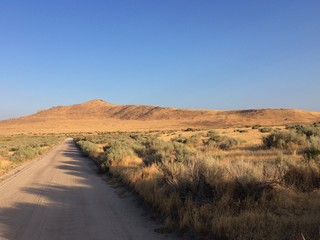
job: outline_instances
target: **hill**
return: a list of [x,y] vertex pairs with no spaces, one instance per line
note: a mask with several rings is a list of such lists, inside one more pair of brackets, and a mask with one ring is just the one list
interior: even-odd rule
[[314,112],[290,109],[261,109],[241,110],[225,111],[180,109],[138,105],[119,105],[108,103],[102,100],[93,100],[84,103],[67,106],[60,106],[40,111],[35,114],[28,116],[0,121],[0,134],[13,133],[47,133],[70,132],[112,131],[136,131],[147,130],[170,129],[178,129],[190,127],[203,128],[216,128],[239,127],[258,125],[271,126],[304,123],[308,123],[320,121],[320,112]]

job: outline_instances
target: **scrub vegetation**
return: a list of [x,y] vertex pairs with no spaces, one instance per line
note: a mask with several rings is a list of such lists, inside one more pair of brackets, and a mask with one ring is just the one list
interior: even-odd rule
[[295,125],[284,128],[268,128],[268,131],[261,131],[259,127],[252,126],[234,131],[223,130],[211,131],[196,129],[188,129],[184,131],[163,131],[140,133],[98,133],[74,136],[75,142],[85,155],[95,160],[101,171],[131,187],[142,199],[156,210],[164,221],[164,229],[168,231],[174,230],[189,231],[218,239],[319,239],[320,209],[320,124],[316,123],[309,126]]
[[15,135],[0,136],[0,175],[4,173],[13,168],[18,166],[25,161],[30,160],[47,152],[51,148],[58,143],[62,141],[64,137],[57,135],[36,135],[20,134]]

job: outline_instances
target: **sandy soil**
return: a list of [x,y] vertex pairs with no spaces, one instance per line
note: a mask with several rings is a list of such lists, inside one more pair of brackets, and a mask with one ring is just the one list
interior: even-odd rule
[[83,158],[71,140],[67,141],[39,160],[27,164],[7,175],[0,183],[0,239],[28,240],[45,239],[107,239],[112,240],[133,239],[171,239],[171,237],[154,232],[154,229],[161,227],[147,217],[143,209],[138,207],[136,198],[132,196],[120,197],[114,188],[107,184],[105,180],[96,174],[94,165],[90,160]]

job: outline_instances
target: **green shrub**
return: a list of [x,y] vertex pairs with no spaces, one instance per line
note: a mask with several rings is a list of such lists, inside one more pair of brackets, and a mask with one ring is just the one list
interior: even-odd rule
[[295,130],[296,131],[302,128],[304,126],[300,125],[287,125],[285,128],[285,129],[290,130]]
[[239,140],[234,138],[228,137],[222,137],[222,138],[219,144],[219,148],[223,150],[229,150],[233,147],[238,145],[240,142]]
[[293,130],[296,132],[296,133],[305,135],[307,138],[320,136],[320,128],[318,124],[316,123],[313,124],[308,126],[302,125],[292,125],[286,126],[286,129]]
[[249,131],[245,129],[235,129],[234,132],[245,133]]
[[314,160],[320,163],[320,137],[311,137],[308,145],[303,151],[305,159],[309,160],[307,161]]
[[188,128],[183,131],[187,132],[190,132],[197,131],[197,129],[192,128]]
[[147,137],[141,138],[140,136],[139,140],[139,144],[136,144],[136,147],[133,148],[136,154],[143,159],[146,165],[150,165],[154,163],[160,163],[165,160],[173,162],[177,161],[182,162],[186,160],[190,159],[193,153],[185,144],[190,143],[188,144],[195,143],[192,141],[198,141],[198,137],[184,138],[176,138],[168,142],[152,137]]
[[76,144],[82,151],[83,156],[90,156],[90,154],[91,154],[98,151],[98,146],[95,144],[89,141],[83,140],[79,140],[81,141],[76,142]]
[[319,128],[320,126],[320,122],[316,122],[311,125],[314,127],[315,127]]
[[298,131],[296,132],[304,134],[309,140],[312,137],[320,137],[320,128],[312,126],[306,126],[302,128]]
[[36,148],[27,147],[25,148],[20,148],[16,151],[15,152],[10,158],[12,161],[21,161],[25,160],[30,159],[40,154],[42,154],[41,153],[40,149]]
[[[113,133],[105,137],[102,133],[96,141],[93,136],[87,135],[85,140],[94,142],[98,141],[106,144],[102,160],[111,164],[105,166],[115,176],[120,177],[123,183],[128,184],[148,203],[154,208],[158,209],[164,220],[166,229],[189,229],[195,233],[202,233],[206,239],[294,239],[318,239],[319,215],[319,203],[318,199],[320,187],[320,165],[315,161],[301,161],[301,156],[290,156],[284,151],[273,151],[266,154],[263,150],[253,147],[252,153],[256,159],[251,159],[251,154],[244,153],[239,162],[237,156],[232,160],[233,152],[227,154],[218,152],[211,153],[197,151],[210,146],[227,150],[240,143],[240,140],[221,136],[216,132],[210,131],[205,138],[198,135],[187,137],[182,137],[166,142],[156,138],[154,133],[141,134]],[[295,129],[290,132],[274,132],[265,137],[265,145],[269,148],[275,147],[285,149],[304,147],[318,149],[319,143],[314,135],[307,138],[305,133],[297,133]],[[134,153],[144,160],[145,165],[141,164],[141,159],[127,157]],[[197,142],[202,145],[197,149],[188,147]],[[277,152],[285,153],[276,159],[272,160]],[[126,160],[112,165],[112,162],[122,160]]]
[[231,148],[236,146],[240,144],[241,141],[238,139],[233,138],[225,136],[221,136],[219,135],[215,132],[210,132],[210,134],[208,133],[209,138],[206,142],[205,145],[206,145],[208,149],[215,149],[230,150]]
[[183,162],[190,159],[193,154],[191,150],[188,149],[185,145],[178,143],[173,143],[174,153],[173,152],[174,157],[174,161],[181,162]]
[[219,133],[213,130],[211,130],[207,132],[207,137],[212,138],[214,138],[219,135]]
[[186,144],[187,142],[187,138],[185,137],[176,137],[170,140],[173,142],[176,142]]
[[264,127],[266,128],[259,128],[259,131],[262,133],[272,132],[272,128],[268,128]]
[[135,155],[134,154],[134,152],[132,148],[126,144],[119,141],[114,141],[113,143],[109,145],[104,148],[104,162],[105,160],[110,167],[112,164],[112,162],[119,161],[123,159],[127,156]]
[[191,137],[177,137],[172,139],[173,142],[181,143],[194,147],[198,147],[202,145],[203,143],[202,138],[203,136],[204,135],[199,133],[199,134],[192,135]]
[[[47,136],[34,134],[33,135],[19,134],[8,136],[0,136],[0,155],[4,156],[4,160],[5,159],[17,162],[21,162],[32,158],[37,156],[43,153],[49,147],[59,142],[63,137],[59,135],[51,135]],[[12,155],[8,153],[11,151]]]
[[262,138],[263,146],[264,147],[268,149],[274,148],[290,150],[295,150],[300,146],[304,146],[306,143],[306,139],[304,136],[292,131],[288,131],[290,132],[275,132],[268,135]]
[[260,125],[256,125],[252,126],[252,129],[258,129],[262,126]]

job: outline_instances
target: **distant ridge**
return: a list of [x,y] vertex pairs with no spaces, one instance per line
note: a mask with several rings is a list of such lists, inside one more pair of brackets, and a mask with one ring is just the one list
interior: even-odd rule
[[308,111],[289,109],[256,109],[227,111],[209,110],[201,110],[166,108],[154,106],[134,105],[120,105],[109,103],[99,99],[95,99],[81,104],[76,104],[68,106],[58,106],[46,110],[42,110],[32,115],[24,117],[0,121],[0,133],[4,133],[53,132],[75,132],[98,131],[133,131],[163,129],[176,129],[188,127],[209,128],[244,127],[258,124],[263,125],[283,125],[301,123],[310,123],[320,121],[320,113]]

